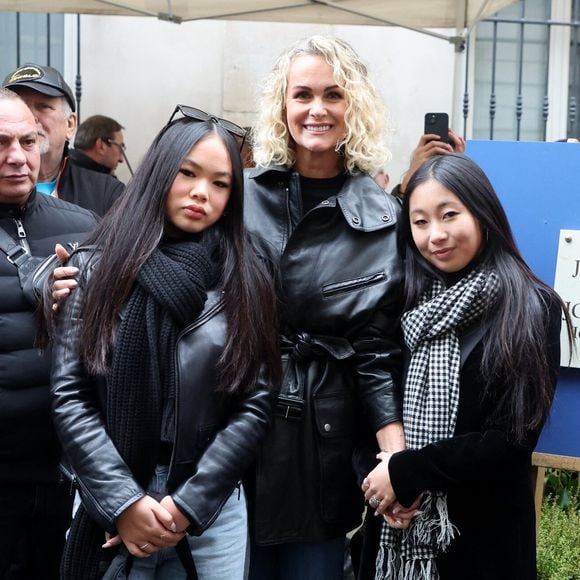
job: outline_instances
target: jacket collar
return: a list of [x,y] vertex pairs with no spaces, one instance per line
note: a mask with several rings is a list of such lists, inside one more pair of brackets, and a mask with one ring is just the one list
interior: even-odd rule
[[16,204],[0,204],[0,217],[5,217],[17,219],[22,219],[26,213],[32,211],[37,204],[37,196],[43,194],[38,194],[35,188],[30,194],[27,200],[23,206],[20,206]]
[[269,173],[275,174],[277,173],[284,174],[282,173],[290,174],[291,170],[287,167],[283,165],[271,165],[267,166],[258,166],[248,169],[248,175],[250,179],[255,179],[260,177]]
[[79,150],[75,149],[71,149],[68,154],[68,158],[71,162],[80,167],[101,173],[107,174],[111,174],[111,169],[101,164],[94,160],[90,157]]
[[[347,222],[353,229],[367,232],[379,230],[394,225],[397,221],[400,205],[391,195],[386,193],[371,177],[363,173],[349,176],[338,195],[329,198],[327,206],[334,207],[338,204]],[[256,167],[249,170],[248,177],[260,181],[266,174],[291,176],[292,170],[282,165],[272,165],[267,167]]]

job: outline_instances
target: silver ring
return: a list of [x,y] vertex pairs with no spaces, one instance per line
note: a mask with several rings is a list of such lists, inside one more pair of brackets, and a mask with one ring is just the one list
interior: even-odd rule
[[140,550],[144,550],[146,548],[151,544],[149,543],[145,543],[144,545],[140,546],[139,547]]
[[374,509],[376,509],[379,505],[381,502],[374,494],[369,500],[369,506]]

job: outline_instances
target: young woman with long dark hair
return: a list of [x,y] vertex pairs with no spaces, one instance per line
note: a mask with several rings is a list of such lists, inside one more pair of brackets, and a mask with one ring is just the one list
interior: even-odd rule
[[403,203],[402,237],[406,244],[405,313],[402,322],[409,359],[404,392],[404,424],[407,449],[394,454],[380,453],[381,463],[363,482],[364,495],[384,500],[376,510],[385,517],[377,568],[377,579],[528,579],[536,579],[534,502],[531,481],[531,455],[550,410],[560,364],[560,328],[565,307],[556,293],[532,273],[517,249],[505,212],[484,172],[466,156],[449,154],[427,160],[410,180]]
[[[243,224],[243,177],[237,137],[243,136],[243,129],[190,107],[177,107],[185,117],[170,121],[156,138],[119,203],[104,218],[86,244],[69,261],[81,271],[77,291],[61,306],[54,337],[53,415],[68,467],[83,499],[71,529],[63,562],[63,578],[100,578],[121,541],[132,556],[131,578],[173,579],[185,577],[190,552],[200,579],[243,580],[246,571],[247,525],[244,491],[240,482],[269,423],[271,408],[270,384],[278,378],[279,360],[275,297],[268,272],[254,254]],[[112,536],[106,543],[105,532]]]

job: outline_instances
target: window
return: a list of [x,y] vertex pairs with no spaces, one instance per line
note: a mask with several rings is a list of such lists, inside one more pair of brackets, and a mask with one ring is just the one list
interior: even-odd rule
[[28,62],[32,62],[43,65],[47,64],[62,71],[64,67],[64,14],[51,14],[0,12],[0,76],[1,80],[20,65]]
[[[521,1],[497,13],[494,21],[486,21],[477,25],[475,47],[474,84],[473,139],[523,140],[545,140],[544,100],[547,94],[547,83],[549,28],[547,24],[516,24],[512,20],[522,18],[545,21],[550,17],[550,0],[519,0]],[[495,95],[495,116],[493,112],[492,95]],[[520,113],[520,119],[518,124],[518,109]]]

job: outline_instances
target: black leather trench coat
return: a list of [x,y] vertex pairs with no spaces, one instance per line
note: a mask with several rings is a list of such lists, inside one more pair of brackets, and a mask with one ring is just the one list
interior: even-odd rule
[[[210,290],[203,312],[178,336],[175,362],[177,366],[176,433],[168,480],[168,486],[175,503],[191,522],[188,533],[198,535],[213,522],[245,471],[254,461],[256,448],[271,420],[272,397],[269,384],[262,379],[251,394],[231,396],[217,390],[216,365],[225,345],[227,328],[220,292]],[[53,351],[52,402],[54,423],[65,454],[65,462],[80,490],[85,507],[93,519],[105,530],[114,532],[116,519],[130,505],[145,495],[145,490],[138,485],[106,432],[104,419],[106,394],[105,380],[87,375],[79,356],[80,309],[83,297],[83,282],[82,278],[79,287],[66,302],[58,322],[56,342]],[[89,279],[96,259],[91,251],[80,251],[73,255],[70,264],[78,267]]]
[[283,381],[277,402],[273,430],[269,432],[259,453],[253,492],[250,496],[250,519],[254,541],[262,546],[295,541],[318,541],[338,537],[358,525],[363,509],[363,498],[352,461],[365,444],[376,445],[375,431],[400,418],[398,379],[400,366],[399,303],[403,267],[397,250],[396,227],[399,205],[365,174],[348,177],[341,191],[302,216],[299,176],[283,166],[249,170],[246,174],[245,222],[261,253],[278,269],[280,291],[283,364]]

